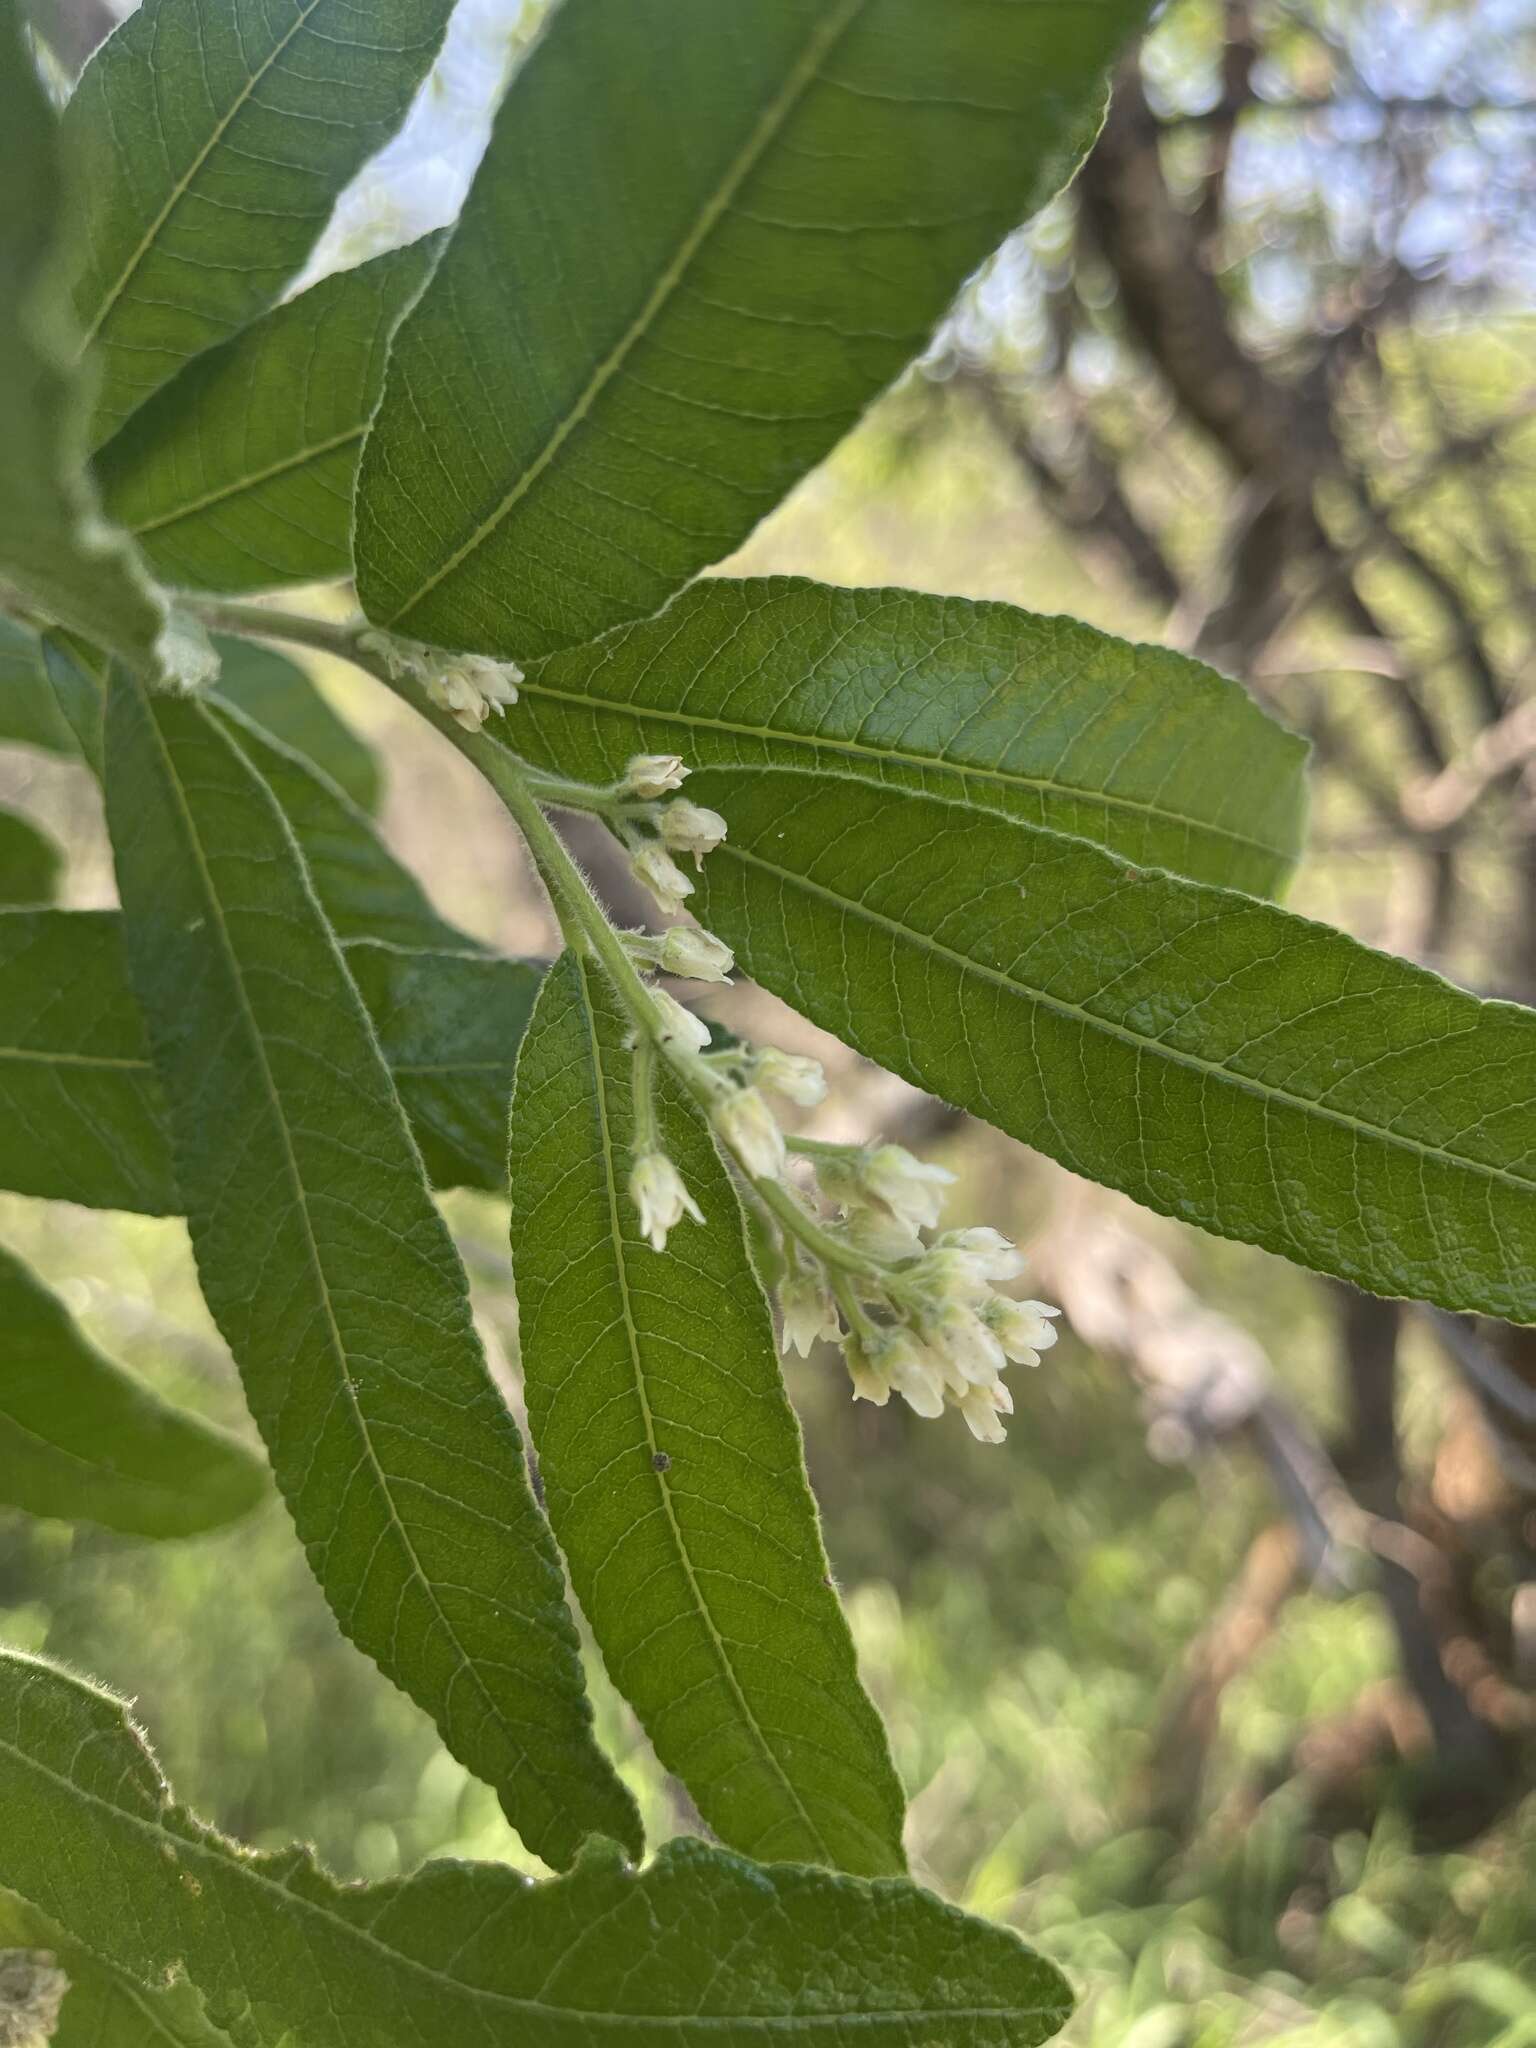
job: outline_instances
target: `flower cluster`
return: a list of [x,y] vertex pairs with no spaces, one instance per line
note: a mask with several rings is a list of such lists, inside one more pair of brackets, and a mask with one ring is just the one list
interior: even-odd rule
[[646,839],[635,825],[626,823],[621,829],[629,852],[631,872],[668,917],[682,914],[695,885],[674,857],[692,855],[696,866],[727,837],[726,821],[717,813],[679,797],[661,806],[658,801],[679,789],[689,771],[678,755],[639,755],[630,760],[617,795],[637,798],[646,806],[659,806],[648,817],[658,836]]
[[493,710],[500,715],[518,699],[517,685],[523,681],[523,671],[515,664],[476,654],[451,655],[385,632],[370,632],[358,638],[359,649],[380,656],[395,679],[416,682],[433,703],[471,733],[479,730]]
[[806,1352],[819,1338],[842,1343],[856,1397],[884,1406],[893,1390],[919,1415],[935,1418],[954,1405],[981,1442],[1001,1442],[1013,1402],[1002,1376],[1010,1363],[1034,1365],[1055,1340],[1054,1307],[1001,1294],[999,1287],[1022,1276],[1026,1261],[1011,1241],[987,1226],[945,1232],[925,1242],[922,1233],[937,1228],[949,1173],[892,1143],[868,1148],[827,1148],[815,1157],[819,1187],[839,1213],[827,1232],[836,1247],[857,1255],[846,1263],[823,1261],[821,1274],[809,1274],[797,1263],[779,1290],[785,1345]]

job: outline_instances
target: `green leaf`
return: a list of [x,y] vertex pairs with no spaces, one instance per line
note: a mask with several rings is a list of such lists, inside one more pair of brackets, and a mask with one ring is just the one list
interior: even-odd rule
[[283,811],[303,853],[310,880],[326,916],[339,938],[372,938],[402,946],[473,950],[476,943],[437,914],[414,876],[389,853],[368,818],[318,767],[298,754],[231,704],[221,704],[216,713],[257,769]]
[[1086,844],[953,804],[840,779],[772,770],[704,773],[688,789],[729,818],[730,840],[707,860],[692,908],[734,948],[747,973],[874,1060],[1097,1180],[1166,1214],[1269,1249],[1373,1291],[1536,1321],[1536,1010],[1478,1000],[1425,972],[1260,901],[1131,867]]
[[505,1192],[507,1118],[517,1049],[531,1017],[542,976],[532,964],[477,953],[431,952],[356,940],[345,948],[347,965],[368,1010],[431,1179],[437,1187],[465,1186]]
[[153,1214],[178,1213],[181,1206],[170,1161],[161,1093],[148,1059],[139,1013],[127,986],[118,916],[107,912],[0,912],[0,1129],[0,1184],[22,1194]]
[[423,284],[443,238],[434,236],[323,281],[254,322],[233,340],[198,357],[141,408],[98,456],[97,471],[106,510],[133,534],[158,573],[177,586],[224,592],[253,591],[350,575],[353,488],[363,432],[381,394],[389,337]]
[[814,767],[959,799],[1102,843],[1130,859],[1260,894],[1279,889],[1302,849],[1307,744],[1266,716],[1241,688],[1199,663],[1165,649],[1136,646],[1065,618],[1039,617],[1008,606],[894,590],[839,590],[795,579],[707,580],[682,593],[660,616],[529,666],[517,715],[517,750],[568,775],[607,781],[638,751],[678,751],[692,765]]
[[867,1875],[902,1871],[903,1799],[878,1716],[859,1683],[851,1639],[833,1591],[793,1414],[784,1393],[769,1313],[748,1257],[738,1199],[708,1133],[669,1074],[658,1081],[659,1137],[707,1219],[678,1227],[660,1255],[643,1239],[626,1188],[636,1144],[627,1020],[598,968],[569,952],[549,973],[520,1053],[511,1129],[512,1244],[526,1400],[549,1513],[612,1680],[635,1707],[663,1764],[683,1780],[708,1826],[729,1846],[765,1860],[815,1861]]
[[855,2041],[874,2048],[1030,2048],[1060,2027],[1072,2003],[1062,1976],[1009,1931],[966,1916],[903,1880],[861,1880],[794,1866],[757,1867],[695,1840],[670,1843],[644,1872],[631,1871],[605,1846],[586,1855],[571,1876],[532,1886],[503,1864],[433,1864],[393,1884],[339,1886],[300,1848],[262,1856],[239,1850],[177,1805],[116,1700],[31,1658],[0,1653],[0,1878],[111,1965],[153,1985],[181,1967],[245,2048],[422,2048],[422,2043],[472,2043],[474,2048],[594,2048],[599,2041],[678,2048],[745,2048],[764,2041]]
[[0,810],[0,906],[9,907],[46,904],[53,900],[63,864],[63,854],[56,842],[25,818],[6,810]]
[[96,1958],[14,1895],[0,1892],[0,1948],[23,1949],[49,1957],[69,1980],[57,2026],[47,2048],[229,2048],[229,2037],[206,2020],[198,1992],[187,1982],[149,1988]]
[[44,670],[41,647],[36,635],[0,616],[0,743],[25,746],[68,758],[79,752],[74,735],[59,711]]
[[1003,0],[789,0],[744,8],[707,0],[565,0],[512,85],[449,249],[398,337],[360,473],[357,542],[359,595],[375,621],[427,640],[529,659],[654,610],[704,567],[728,554],[921,348],[964,279],[1064,176],[1093,134],[1109,61],[1147,13],[1141,0],[1046,8]]
[[[180,1214],[162,1095],[127,979],[118,916],[109,912],[0,912],[0,1183],[23,1194],[153,1214]],[[418,953],[357,940],[345,954],[435,1185],[505,1191],[506,1115],[517,1046],[533,1005],[540,974],[528,963],[477,953]]]
[[266,1469],[237,1439],[163,1401],[87,1342],[60,1300],[11,1254],[0,1246],[0,1502],[40,1516],[93,1522],[122,1533],[152,1538],[183,1537],[219,1527],[248,1513],[266,1496]]
[[109,659],[76,635],[55,630],[42,635],[40,643],[44,669],[58,713],[73,735],[77,752],[99,781],[102,773],[103,721],[105,682]]
[[487,1372],[473,1328],[463,1272],[434,1204],[375,1038],[277,804],[242,751],[197,703],[147,694],[116,673],[107,718],[107,810],[124,910],[124,947],[169,1105],[176,1166],[205,1298],[231,1350],[312,1567],[345,1632],[432,1715],[453,1754],[495,1787],[528,1845],[550,1862],[565,1862],[592,1829],[638,1839],[634,1805],[596,1745],[554,1543],[533,1499],[518,1431]]
[[152,586],[130,544],[102,523],[85,469],[84,395],[69,364],[74,343],[62,301],[57,244],[63,231],[64,179],[57,119],[43,92],[18,20],[16,0],[0,0],[0,306],[0,445],[5,455],[5,484],[0,496],[0,607],[79,629],[134,664],[157,672],[169,616],[164,599]]
[[146,0],[91,58],[65,113],[63,131],[71,174],[85,204],[75,309],[100,377],[91,445],[99,446],[190,358],[227,339],[272,305],[309,255],[342,188],[398,126],[440,43],[452,0],[374,0],[361,11],[352,0]]
[[371,813],[377,808],[381,789],[380,767],[372,749],[338,716],[302,667],[270,648],[244,640],[216,639],[214,644],[221,660],[217,697],[233,704],[245,717],[330,779],[359,810]]

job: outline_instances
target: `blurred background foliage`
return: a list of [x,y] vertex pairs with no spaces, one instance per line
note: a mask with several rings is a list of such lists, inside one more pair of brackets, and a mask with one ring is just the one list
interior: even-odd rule
[[[843,1058],[833,1115],[844,1134],[882,1125],[957,1169],[956,1219],[1011,1223],[1098,1345],[1068,1336],[1025,1390],[1006,1449],[850,1405],[840,1374],[815,1358],[792,1374],[831,1552],[910,1795],[913,1866],[950,1897],[1017,1924],[1073,1973],[1084,2002],[1066,2037],[1081,2048],[1225,2048],[1260,2042],[1471,2048],[1536,2045],[1536,1361],[1529,1333],[1372,1306],[1269,1259],[1118,1208],[1105,1217],[1025,1150],[952,1118]],[[1195,650],[1237,675],[1316,743],[1313,842],[1290,901],[1491,993],[1536,998],[1536,10],[1525,0],[1176,0],[1120,74],[1106,131],[1075,187],[996,255],[917,369],[727,567],[999,597]],[[428,1723],[338,1637],[278,1507],[216,1537],[161,1547],[0,1513],[0,1639],[61,1658],[130,1695],[182,1795],[235,1835],[265,1846],[302,1835],[343,1875],[381,1878],[437,1852],[526,1858],[489,1794],[443,1753]],[[93,1337],[178,1400],[241,1427],[239,1391],[198,1298],[182,1226],[0,1197],[0,1237],[48,1275]],[[384,762],[383,830],[460,925],[509,948],[536,952],[549,936],[504,822],[458,761],[353,676],[322,669],[317,680]],[[412,125],[345,204],[317,267],[354,260],[452,215],[498,84],[536,24],[537,7],[472,0]],[[0,793],[69,848],[62,902],[113,900],[98,804],[86,771],[37,750],[0,749]],[[448,1198],[491,1350],[515,1396],[516,1314],[498,1201]],[[602,1725],[658,1836],[693,1823],[597,1672]],[[101,7],[37,0],[66,63],[104,23]],[[750,994],[732,1012],[766,1035],[816,1043]]]

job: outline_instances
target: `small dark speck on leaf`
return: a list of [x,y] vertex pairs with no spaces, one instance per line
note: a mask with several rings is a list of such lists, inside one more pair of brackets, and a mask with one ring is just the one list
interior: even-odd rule
[[652,1461],[653,1469],[659,1472],[664,1472],[670,1469],[671,1461],[670,1455],[662,1451],[658,1451],[653,1454]]

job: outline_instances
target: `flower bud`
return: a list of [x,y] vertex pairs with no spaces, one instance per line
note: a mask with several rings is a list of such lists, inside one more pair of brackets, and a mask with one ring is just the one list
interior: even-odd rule
[[824,1072],[819,1062],[808,1056],[792,1054],[773,1047],[765,1047],[759,1051],[754,1063],[754,1078],[758,1083],[803,1108],[814,1108],[825,1099],[827,1088]]
[[640,754],[631,758],[627,765],[623,784],[625,791],[647,801],[654,800],[679,788],[689,772],[679,755],[673,754]]
[[920,1417],[934,1420],[943,1413],[945,1402],[945,1384],[941,1362],[909,1332],[904,1330],[894,1333],[882,1351],[881,1362],[891,1385]]
[[973,1271],[988,1284],[999,1284],[1021,1277],[1028,1261],[1011,1240],[989,1225],[945,1232],[937,1241],[936,1249],[957,1252],[969,1261]]
[[676,926],[666,931],[656,955],[657,964],[663,971],[687,978],[721,984],[728,983],[734,964],[734,957],[730,948],[710,933],[694,927]]
[[786,1150],[782,1132],[763,1096],[753,1087],[733,1089],[716,1103],[714,1121],[727,1145],[745,1171],[754,1178],[778,1178],[786,1164]]
[[649,993],[652,1001],[662,1018],[661,1036],[664,1042],[679,1043],[696,1052],[706,1050],[712,1037],[708,1023],[676,1000],[665,990],[652,988]]
[[915,1229],[930,1228],[937,1224],[943,1203],[942,1189],[954,1182],[955,1175],[943,1167],[919,1160],[898,1144],[886,1144],[877,1148],[863,1164],[862,1178],[865,1189],[888,1208],[892,1214]]
[[1040,1352],[1051,1347],[1057,1340],[1058,1332],[1048,1319],[1059,1314],[1059,1310],[1037,1301],[1020,1302],[1004,1297],[995,1297],[983,1312],[986,1323],[997,1338],[1008,1358],[1014,1362],[1029,1366],[1038,1366]]
[[663,842],[673,852],[694,855],[698,863],[723,842],[727,835],[726,821],[719,813],[699,806],[685,799],[678,799],[667,806],[661,814],[659,828]]
[[630,1176],[629,1192],[639,1216],[641,1231],[657,1253],[664,1250],[669,1231],[687,1214],[702,1224],[703,1216],[670,1158],[660,1152],[648,1152],[636,1161]]
[[824,1282],[807,1274],[795,1272],[786,1276],[779,1286],[777,1297],[782,1323],[782,1349],[786,1352],[792,1349],[807,1357],[816,1343],[822,1340],[836,1340],[840,1334],[840,1324],[831,1294]]
[[649,841],[630,856],[630,868],[637,881],[650,893],[663,913],[668,916],[677,916],[684,910],[686,898],[694,892],[694,884],[673,861],[663,847]]
[[994,1383],[1006,1366],[1006,1358],[999,1340],[970,1307],[951,1300],[925,1322],[925,1331],[934,1348],[966,1384],[973,1386],[987,1386]]
[[844,1343],[844,1355],[853,1388],[853,1398],[866,1400],[876,1407],[884,1407],[889,1401],[891,1388],[857,1335],[850,1333]]
[[922,1255],[924,1249],[920,1236],[894,1218],[872,1209],[854,1208],[842,1223],[835,1226],[837,1234],[857,1250],[883,1262],[899,1262]]
[[1002,1443],[1006,1434],[995,1395],[1006,1390],[1000,1388],[994,1389],[974,1388],[961,1399],[959,1406],[972,1435],[979,1441],[985,1443]]

